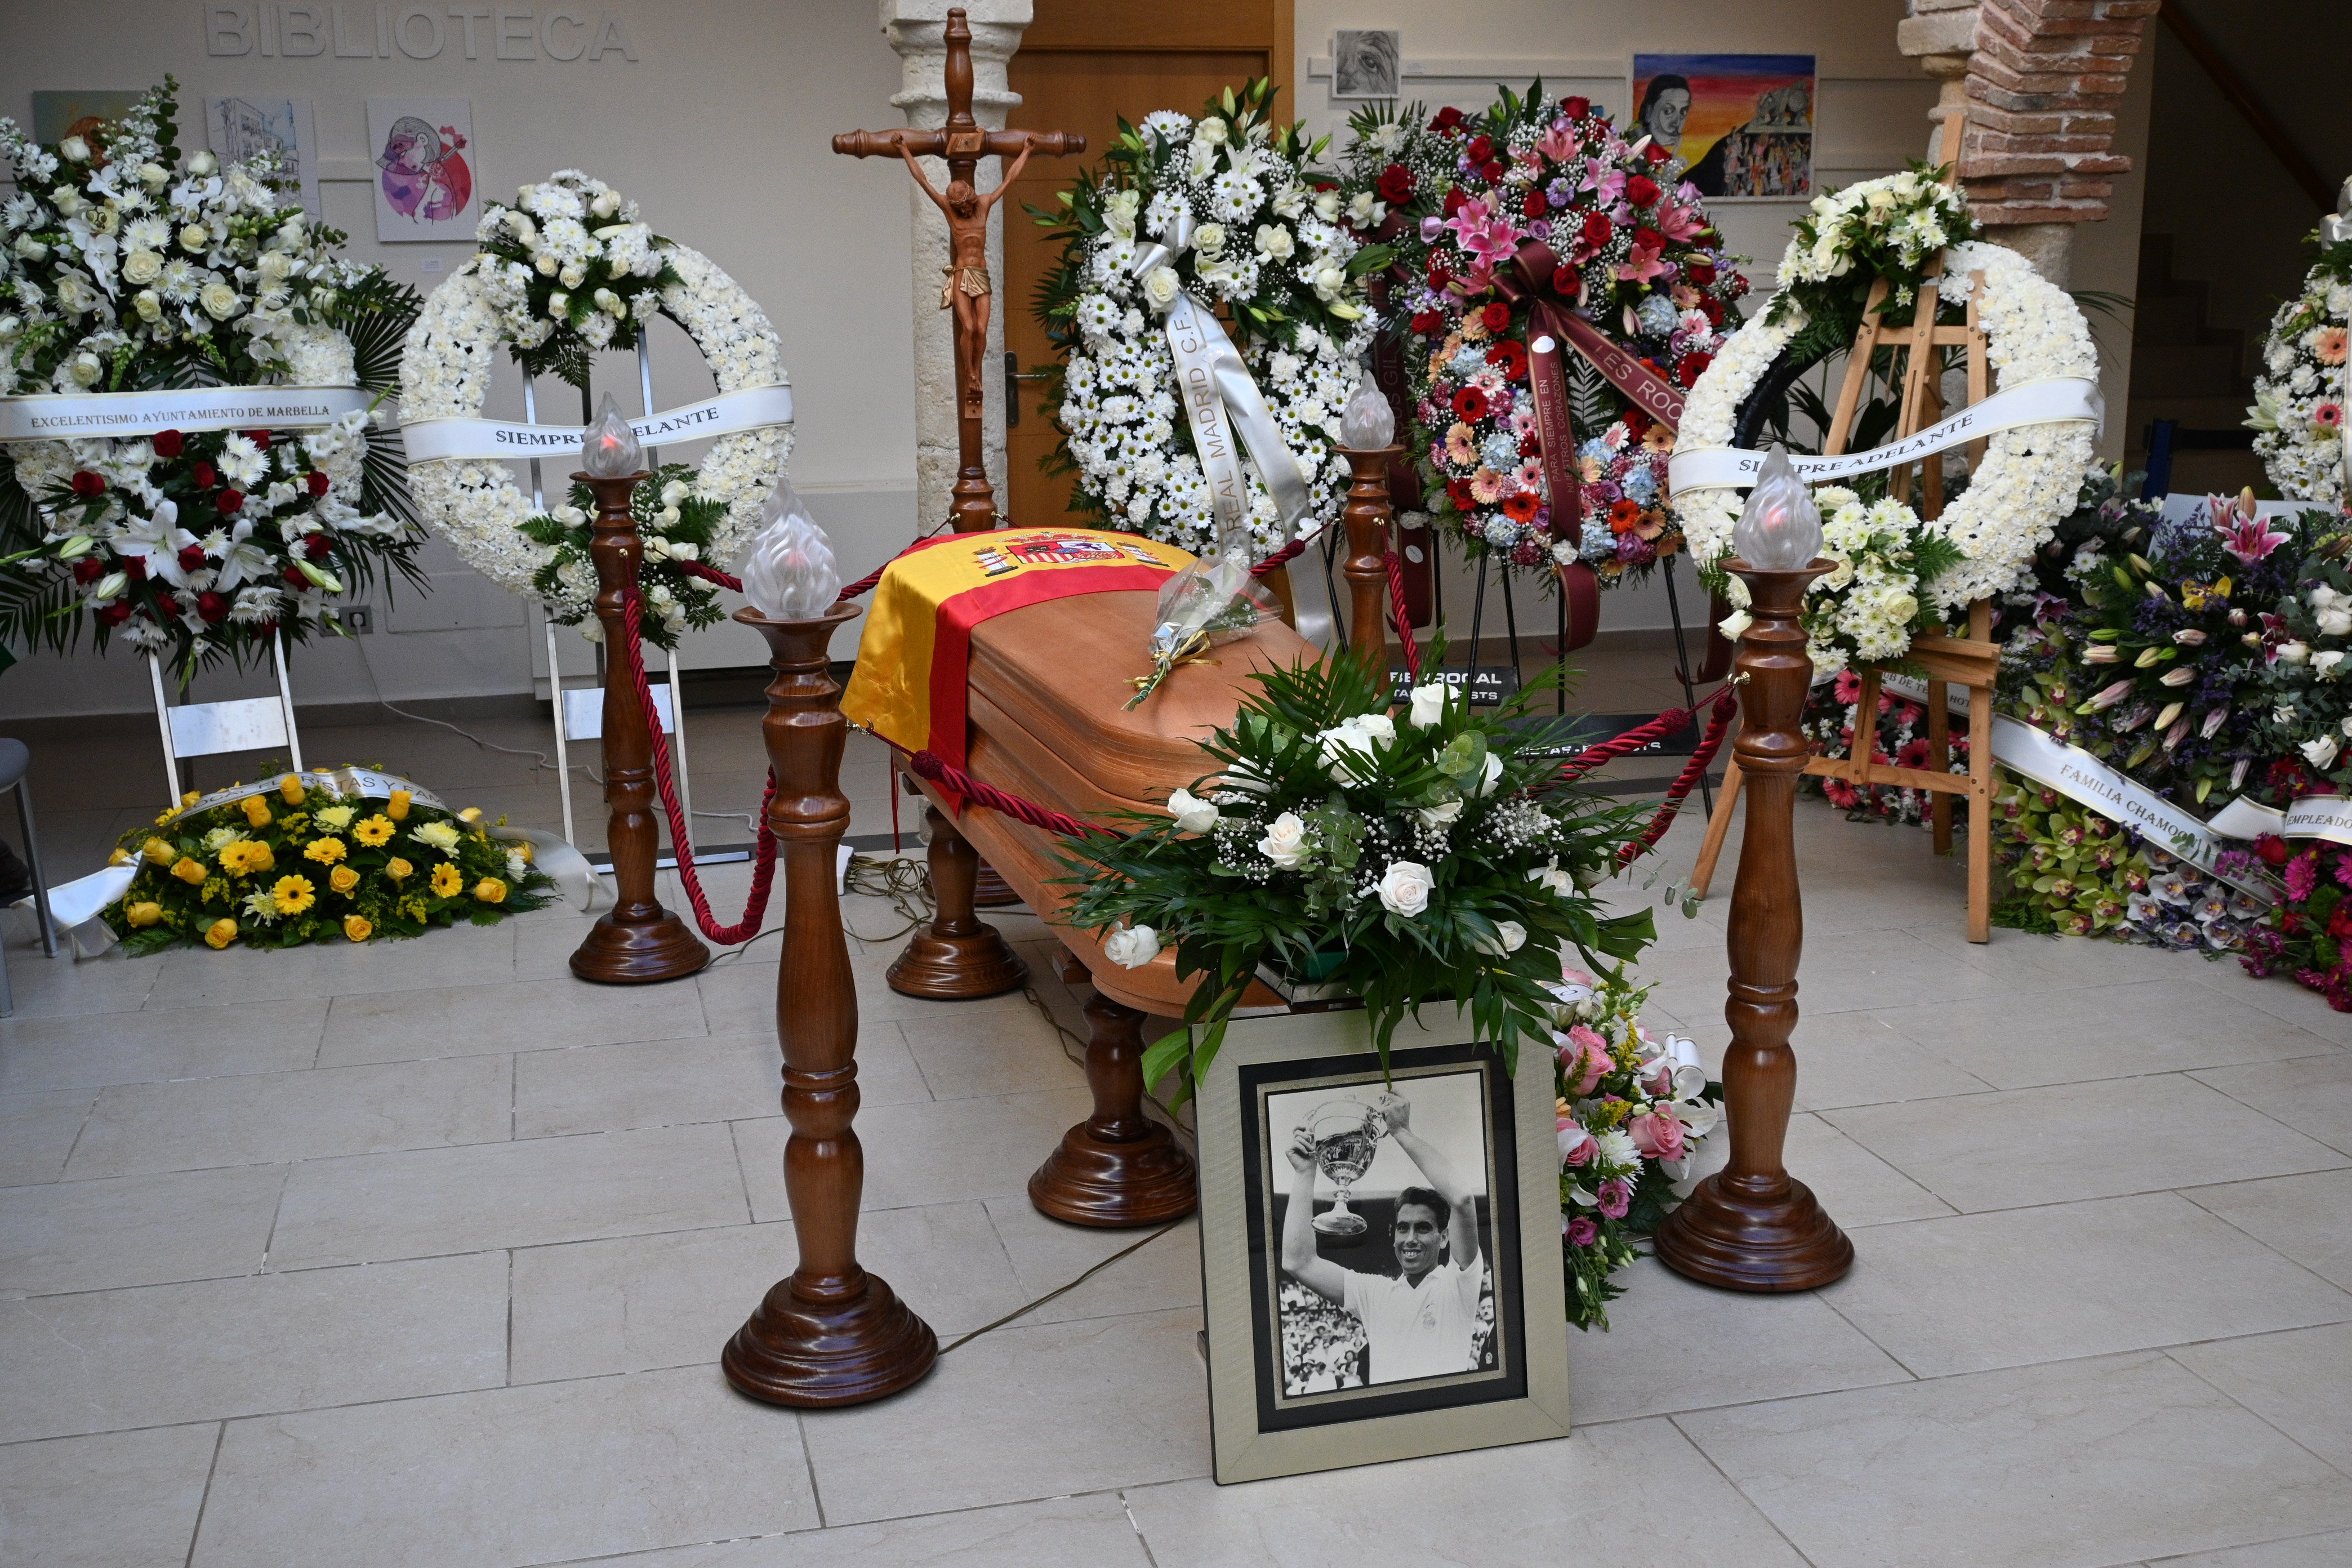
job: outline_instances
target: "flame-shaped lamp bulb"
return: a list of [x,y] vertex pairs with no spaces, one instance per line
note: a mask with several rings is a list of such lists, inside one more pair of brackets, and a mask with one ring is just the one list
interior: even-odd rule
[[1734,552],[1752,568],[1768,571],[1794,571],[1809,565],[1818,555],[1824,537],[1820,515],[1809,489],[1797,474],[1783,446],[1773,445],[1731,534]]
[[595,479],[616,479],[641,471],[644,455],[641,441],[620,411],[612,395],[607,394],[594,421],[584,433],[582,461],[586,473]]
[[841,581],[829,539],[814,521],[787,478],[782,479],[763,507],[763,525],[753,539],[741,563],[740,574],[745,595],[762,616],[773,620],[808,620],[822,616],[838,601]]
[[1339,442],[1344,448],[1360,451],[1379,451],[1394,443],[1395,416],[1386,395],[1379,389],[1369,372],[1361,375],[1343,411]]

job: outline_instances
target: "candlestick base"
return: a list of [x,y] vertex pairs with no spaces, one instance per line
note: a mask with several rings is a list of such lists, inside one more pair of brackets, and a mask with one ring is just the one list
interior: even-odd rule
[[1720,1172],[1703,1180],[1685,1202],[1669,1215],[1653,1238],[1654,1252],[1662,1263],[1691,1279],[1726,1289],[1754,1292],[1786,1292],[1813,1289],[1840,1279],[1853,1264],[1853,1244],[1826,1214],[1805,1184],[1784,1175],[1739,1177]]
[[1031,1177],[1027,1189],[1034,1207],[1050,1217],[1071,1224],[1103,1228],[1137,1227],[1164,1223],[1192,1214],[1199,1204],[1194,1163],[1164,1125],[1153,1121],[1140,1138],[1114,1142],[1098,1137],[1086,1122],[1071,1126],[1056,1149]]
[[983,859],[978,865],[972,901],[977,908],[997,908],[1019,904],[1023,901],[1022,895],[1011,887],[995,868]]
[[656,907],[656,919],[623,922],[612,911],[600,918],[570,960],[570,968],[580,978],[604,984],[646,984],[680,978],[698,973],[709,963],[711,954],[677,914]]
[[740,1394],[772,1405],[805,1408],[827,1408],[871,1402],[902,1390],[928,1375],[938,1357],[938,1342],[934,1331],[902,1302],[880,1278],[867,1273],[858,1292],[837,1303],[813,1303],[795,1297],[791,1278],[778,1282],[722,1351],[721,1366],[729,1384]]

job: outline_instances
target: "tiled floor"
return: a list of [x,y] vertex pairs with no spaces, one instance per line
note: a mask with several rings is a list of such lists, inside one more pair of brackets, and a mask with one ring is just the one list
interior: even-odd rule
[[[1566,1441],[1222,1489],[1210,1469],[1193,1231],[1176,1230],[1054,1302],[949,1354],[929,1382],[877,1406],[797,1415],[737,1399],[714,1366],[723,1339],[794,1256],[779,1165],[772,936],[688,983],[631,992],[586,987],[562,970],[583,921],[566,910],[364,950],[43,961],[16,915],[5,930],[19,1008],[0,1042],[0,1565],[486,1568],[597,1561],[639,1568],[1201,1568],[1203,1564],[1904,1568],[2319,1568],[2352,1559],[2352,1025],[2308,993],[2189,957],[2000,932],[1981,949],[1960,940],[1959,879],[1917,832],[1852,824],[1811,803],[1798,822],[1810,925],[1790,1163],[1855,1237],[1856,1268],[1828,1289],[1761,1300],[1706,1290],[1643,1262],[1608,1333],[1570,1336],[1577,1434]],[[863,1255],[947,1336],[973,1329],[1062,1284],[1133,1238],[1059,1227],[1027,1206],[1024,1179],[1086,1096],[1056,1030],[1021,995],[954,1006],[904,1000],[882,986],[889,946],[857,951],[866,1178]],[[1653,1015],[1721,1047],[1722,898],[1690,922],[1662,910]],[[498,788],[495,759],[424,731],[401,763],[452,791]],[[100,772],[58,817],[146,810],[131,738],[118,802]],[[878,756],[853,761],[853,793],[888,819]],[[1001,916],[1041,977],[1051,974],[1043,927]],[[1688,866],[1696,822],[1666,839],[1661,886]],[[1042,1003],[1075,1026],[1076,996],[1041,978]],[[716,903],[740,902],[742,868],[711,875]],[[894,923],[878,900],[852,902],[860,930]]]

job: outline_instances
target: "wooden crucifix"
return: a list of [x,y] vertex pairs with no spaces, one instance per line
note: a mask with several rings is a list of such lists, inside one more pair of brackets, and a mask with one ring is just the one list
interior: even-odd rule
[[[982,462],[983,384],[992,291],[986,248],[990,216],[1033,153],[1066,156],[1086,152],[1085,137],[1074,133],[982,130],[972,113],[971,35],[963,8],[947,12],[945,83],[950,114],[939,131],[852,132],[833,138],[835,153],[853,156],[898,155],[944,216],[950,237],[950,263],[941,296],[941,309],[953,310],[960,460],[949,521],[957,532],[994,528],[997,504]],[[974,183],[978,162],[984,156],[1013,159],[995,191],[982,197]],[[918,156],[943,156],[950,176],[944,194],[932,185],[916,162]]]

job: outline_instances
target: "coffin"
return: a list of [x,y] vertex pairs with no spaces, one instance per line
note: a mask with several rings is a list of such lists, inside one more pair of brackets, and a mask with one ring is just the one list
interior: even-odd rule
[[[1320,652],[1287,626],[1274,621],[1212,651],[1215,662],[1181,666],[1137,710],[1122,710],[1147,664],[1148,637],[1156,619],[1156,593],[1126,590],[1052,600],[992,617],[973,628],[969,669],[969,772],[993,786],[1083,819],[1108,822],[1121,808],[1163,815],[1169,793],[1199,778],[1208,763],[1196,743],[1233,721],[1254,673],[1320,658]],[[1063,925],[1071,889],[1058,884],[1062,839],[983,807],[971,807],[957,821],[959,829],[1089,969],[1095,988],[1123,1005],[1162,1017],[1181,1016],[1193,984],[1177,981],[1172,949],[1140,968],[1126,969],[1105,958],[1097,934]],[[1271,991],[1245,997],[1244,1005],[1280,1005]]]

